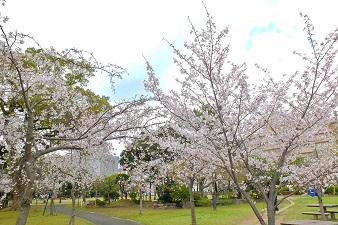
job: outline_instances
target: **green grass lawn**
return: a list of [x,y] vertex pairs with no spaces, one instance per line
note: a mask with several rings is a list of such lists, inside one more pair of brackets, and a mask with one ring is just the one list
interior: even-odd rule
[[[139,215],[139,207],[135,206],[130,207],[102,208],[83,208],[77,210],[84,210],[102,213],[116,217],[128,219],[140,222],[147,225],[155,225],[159,224],[164,225],[171,225],[173,224],[186,225],[190,224],[190,209],[157,209],[145,207],[143,209],[143,215]],[[196,207],[196,211],[197,223],[200,225],[234,225],[239,224],[242,220],[247,220],[251,218],[256,218],[251,208],[248,204],[240,204],[236,205],[218,206],[216,211],[213,211],[211,207]],[[307,208],[306,204],[318,202],[317,197],[312,197],[294,196],[290,198],[295,202],[295,205],[277,215],[283,217],[283,221],[288,221],[302,219],[312,219],[312,216],[300,214],[304,211],[318,211],[318,208],[312,208],[314,207]],[[334,196],[329,197],[327,196],[323,198],[324,203],[338,203],[338,197]],[[259,211],[263,210],[266,207],[264,203],[256,203]],[[289,204],[289,201],[285,200],[279,206],[280,209]]]
[[[181,225],[187,225],[191,224],[190,215],[190,209],[159,209],[147,207],[143,207],[143,215],[139,215],[139,206],[129,206],[131,207],[101,208],[83,208],[77,210],[82,210],[94,212],[102,213],[116,217],[137,221],[143,224],[150,225],[170,225],[174,224]],[[212,207],[196,207],[196,213],[197,223],[200,225],[223,225],[236,225],[245,218],[249,218],[254,216],[253,212],[248,204],[240,204],[236,205],[218,206],[216,211],[213,210]],[[264,206],[263,203],[256,203],[259,210],[263,209]]]
[[[61,214],[55,215],[53,216],[49,215],[49,211],[46,211],[45,216],[41,215],[43,214],[43,209],[41,205],[39,205],[37,209],[39,210],[35,211],[35,206],[32,206],[32,208],[29,214],[29,217],[27,221],[27,225],[47,224],[50,225],[63,225],[68,224],[70,220],[70,216],[69,215]],[[9,208],[0,210],[0,224],[7,225],[14,225],[16,224],[16,220],[19,212],[17,211],[10,211],[7,209]],[[75,224],[78,225],[94,225],[91,222],[78,218],[75,219]]]
[[[190,209],[159,209],[147,207],[143,207],[143,215],[139,215],[139,206],[128,206],[123,207],[105,208],[79,208],[76,210],[82,210],[100,213],[102,213],[116,217],[137,221],[146,225],[170,225],[174,224],[181,225],[186,225],[190,224]],[[210,207],[196,207],[196,211],[197,223],[200,225],[235,225],[241,222],[256,217],[248,204],[240,204],[234,205],[218,206],[216,212]],[[316,197],[310,197],[294,196],[290,198],[295,202],[295,205],[278,214],[277,217],[282,217],[284,221],[288,221],[302,219],[312,219],[312,216],[306,215],[302,215],[301,212],[306,211],[318,211],[318,208],[309,207],[307,209],[306,204],[319,202]],[[69,216],[67,215],[58,214],[58,216],[42,216],[43,206],[39,204],[37,213],[34,210],[36,206],[32,206],[27,225],[44,224],[53,225],[68,224],[69,220]],[[18,212],[9,211],[5,209],[0,210],[0,224],[14,225],[18,214]],[[326,196],[322,198],[324,203],[338,203],[338,196]],[[91,225],[91,223],[76,217],[76,225]],[[265,207],[265,203],[256,203],[259,211],[263,210]],[[286,199],[279,207],[280,209],[289,204],[289,203]],[[71,200],[66,200],[61,202],[69,204]]]
[[[291,207],[285,211],[280,213],[281,216],[284,216],[284,221],[289,221],[301,219],[312,219],[312,215],[306,215],[300,214],[305,211],[310,212],[314,211],[318,212],[320,208],[314,207],[306,207],[306,204],[318,203],[318,201],[317,197],[308,197],[296,196],[292,196],[291,199],[295,202],[295,206]],[[323,199],[323,203],[328,203],[326,204],[334,203],[338,203],[338,196],[324,196]],[[334,221],[338,221],[338,220],[334,220]]]

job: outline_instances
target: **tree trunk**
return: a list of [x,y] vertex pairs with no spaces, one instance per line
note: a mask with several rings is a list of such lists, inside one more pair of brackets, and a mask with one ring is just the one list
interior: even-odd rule
[[151,191],[152,189],[152,183],[150,183],[150,187],[149,196],[149,200],[151,203],[152,199],[152,197],[151,199],[152,195]]
[[213,188],[214,186],[213,191],[212,199],[213,205],[213,210],[217,210],[217,183],[215,180],[213,183]]
[[34,174],[33,170],[34,164],[32,159],[30,159],[26,161],[25,166],[25,170],[27,177],[27,185],[21,201],[20,213],[19,214],[16,223],[16,225],[25,225],[27,221],[28,216],[31,206],[33,194],[33,188]]
[[[268,221],[268,225],[275,225],[275,207],[274,203],[271,203],[271,200],[267,205],[267,211]],[[264,224],[262,223],[261,223],[262,225]],[[265,225],[265,222],[264,223]]]
[[269,192],[267,194],[268,201],[267,204],[267,211],[268,221],[268,225],[275,225],[275,216],[277,208],[277,192],[274,188],[273,190],[269,190]]
[[321,219],[325,221],[326,221],[325,211],[324,210],[322,196],[322,190],[320,184],[319,187],[318,185],[316,189],[315,189],[317,194],[318,202],[321,215]]
[[27,128],[25,136],[25,142],[23,160],[23,164],[26,177],[26,185],[24,193],[21,202],[20,212],[16,221],[16,225],[25,225],[27,221],[28,216],[32,201],[34,191],[33,186],[35,180],[34,165],[34,160],[32,153],[32,147],[34,139],[33,136],[34,127],[33,118],[33,114],[29,102],[28,97],[25,92],[22,82],[21,78],[21,74],[19,73],[22,94],[24,98],[25,104],[27,111],[26,118],[27,124]]
[[204,197],[204,190],[205,186],[204,185],[205,180],[206,179],[202,178],[199,183],[199,195],[202,197]]
[[69,225],[74,225],[75,223],[75,216],[76,202],[76,198],[73,187],[71,190],[72,206],[71,215]]
[[15,211],[20,209],[21,201],[25,189],[25,185],[22,182],[22,170],[17,170],[19,171],[14,172],[14,179],[15,183],[13,189],[13,202],[10,208],[10,210],[11,210]]
[[126,201],[128,198],[128,193],[126,189],[126,185],[124,183],[123,189],[124,187],[124,193]]
[[141,187],[139,191],[140,199],[140,204],[139,215],[142,215],[143,214],[142,209],[142,201],[143,197],[142,190]]
[[86,201],[86,191],[84,188],[82,191],[82,195],[83,199],[82,197],[82,201],[85,205]]
[[35,210],[33,211],[37,212],[38,198],[38,194],[36,194],[35,199],[36,197],[35,206]]
[[50,205],[50,215],[54,215],[54,210],[55,212],[56,213],[54,201],[55,189],[55,180],[53,183],[52,193],[51,191],[50,196],[51,200]]
[[196,225],[196,220],[195,205],[193,192],[193,188],[194,180],[193,178],[189,178],[189,187],[190,203],[191,219],[191,221],[192,225]]

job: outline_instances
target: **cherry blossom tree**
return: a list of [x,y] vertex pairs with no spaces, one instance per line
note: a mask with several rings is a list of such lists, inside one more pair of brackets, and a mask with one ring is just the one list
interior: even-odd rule
[[[218,32],[211,16],[207,11],[207,21],[205,29],[198,30],[192,25],[191,34],[195,37],[191,44],[185,43],[186,51],[181,51],[168,42],[173,49],[176,56],[174,62],[180,70],[181,74],[176,80],[182,89],[167,94],[159,88],[159,82],[151,65],[147,62],[149,79],[145,81],[145,88],[153,93],[154,97],[162,106],[163,113],[167,115],[169,126],[174,127],[175,131],[198,144],[200,148],[190,148],[191,153],[182,151],[182,158],[194,154],[202,160],[197,163],[205,161],[209,164],[217,167],[229,175],[237,188],[248,202],[262,225],[266,224],[250,196],[246,191],[246,183],[251,183],[261,193],[267,205],[268,219],[267,225],[275,225],[275,207],[288,196],[283,197],[275,206],[275,200],[279,188],[284,185],[291,184],[296,184],[300,187],[316,182],[326,176],[332,179],[335,175],[337,164],[337,157],[335,150],[327,151],[325,156],[317,157],[311,155],[303,156],[302,150],[309,140],[315,140],[321,132],[326,129],[332,118],[332,112],[337,106],[338,95],[337,62],[336,58],[337,51],[338,29],[331,33],[321,42],[317,43],[314,38],[314,29],[306,15],[301,15],[305,23],[304,29],[310,44],[309,54],[294,53],[300,57],[299,69],[290,75],[284,75],[283,79],[278,79],[266,69],[256,65],[260,73],[255,79],[261,81],[256,83],[250,82],[246,64],[238,64],[230,62],[228,55],[231,46],[226,44],[224,39],[228,33],[228,27]],[[202,116],[196,117],[194,109],[208,107]],[[241,181],[240,176],[246,173],[246,182]],[[303,162],[297,163],[301,156]],[[197,149],[204,149],[198,154]]]
[[[84,87],[89,77],[93,76],[99,71],[107,74],[112,77],[120,75],[125,71],[118,66],[111,64],[103,65],[96,61],[92,54],[73,48],[59,52],[52,47],[47,49],[43,48],[36,43],[34,39],[17,31],[6,33],[4,25],[8,18],[1,17],[0,32],[1,32],[0,47],[1,74],[0,79],[2,84],[0,88],[0,122],[1,126],[0,141],[1,150],[4,154],[2,159],[7,165],[6,171],[9,176],[2,177],[1,184],[7,184],[8,178],[14,179],[15,187],[21,184],[22,190],[18,190],[21,208],[17,221],[18,225],[25,224],[27,219],[38,174],[36,165],[38,160],[43,158],[47,155],[57,151],[70,152],[81,152],[81,155],[93,155],[106,147],[106,141],[127,138],[133,135],[136,130],[141,129],[151,123],[152,108],[143,104],[148,100],[142,96],[129,100],[123,100],[103,106],[107,99],[89,93]],[[33,43],[36,47],[26,48],[25,42]]]

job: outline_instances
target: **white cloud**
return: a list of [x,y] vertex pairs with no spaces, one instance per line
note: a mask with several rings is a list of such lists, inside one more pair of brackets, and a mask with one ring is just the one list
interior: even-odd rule
[[[8,15],[10,20],[8,25],[33,36],[44,46],[53,46],[59,49],[76,46],[94,53],[100,61],[115,63],[128,69],[137,64],[144,64],[142,54],[148,56],[152,54],[154,48],[164,49],[169,47],[162,40],[163,36],[171,41],[186,40],[189,34],[190,26],[188,16],[197,28],[203,27],[206,20],[205,10],[201,1],[191,0],[172,0],[168,1],[148,0],[127,0],[123,1],[113,0],[100,0],[96,1],[82,0],[60,0],[56,1],[36,0],[17,0],[7,2],[7,6],[2,9],[2,15]],[[278,71],[284,68],[289,68],[290,56],[293,50],[304,48],[305,39],[300,35],[303,25],[298,13],[303,12],[309,14],[316,28],[316,32],[321,37],[336,26],[336,0],[313,1],[303,0],[259,0],[255,1],[249,0],[203,0],[209,11],[214,16],[217,27],[221,28],[229,24],[230,31],[228,40],[231,45],[231,55],[234,60],[264,63],[264,66]],[[261,33],[252,38],[249,33],[254,28],[258,26],[268,26],[271,22],[280,28],[280,33]],[[107,83],[107,78],[98,77],[92,85],[94,90],[98,90]],[[245,51],[244,46],[251,39],[252,45],[250,51]],[[167,63],[157,60],[160,65],[152,65],[156,67]],[[164,56],[160,53],[155,57],[161,58]],[[169,69],[170,74],[176,70]]]

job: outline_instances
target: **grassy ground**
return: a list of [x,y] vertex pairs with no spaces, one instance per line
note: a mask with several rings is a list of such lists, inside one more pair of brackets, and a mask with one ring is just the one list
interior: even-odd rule
[[[87,208],[83,207],[76,210],[84,210],[93,212],[102,213],[116,217],[133,220],[148,225],[170,225],[174,224],[181,225],[186,225],[190,224],[190,209],[158,209],[147,207],[143,207],[143,215],[139,215],[139,207],[131,204],[120,202],[118,206],[116,202],[114,208]],[[235,225],[240,224],[240,222],[255,217],[252,210],[248,204],[240,204],[236,205],[218,206],[216,211],[213,211],[211,207],[196,207],[197,224],[201,225]],[[290,198],[295,202],[295,205],[288,209],[278,214],[277,217],[283,218],[283,221],[288,221],[300,219],[312,219],[312,217],[308,215],[302,215],[301,212],[306,211],[318,211],[318,208],[313,207],[307,208],[305,204],[314,203],[318,201],[316,197],[310,197],[294,196]],[[53,225],[68,224],[69,220],[69,215],[47,216],[42,216],[44,206],[42,205],[37,206],[38,212],[34,212],[35,206],[32,207],[27,225],[44,224]],[[0,210],[0,224],[14,225],[18,214],[18,212],[9,211],[5,209]],[[323,203],[338,203],[338,197],[334,196],[330,197],[327,196],[323,198]],[[76,225],[90,225],[92,224],[76,217]],[[262,211],[265,207],[265,203],[256,203],[258,210]],[[289,203],[288,201],[284,201],[279,207],[280,209]],[[70,200],[63,200],[62,203],[70,204]],[[59,201],[55,201],[57,205]],[[94,199],[87,199],[88,201]]]
[[[190,224],[190,209],[158,209],[143,207],[143,215],[139,215],[139,207],[135,206],[124,207],[120,207],[108,208],[83,208],[77,210],[84,210],[102,213],[113,216],[137,221],[147,225],[155,225],[159,224],[164,225],[170,225],[175,224],[186,225]],[[196,207],[197,224],[202,225],[211,225],[209,224],[218,225],[233,225],[240,224],[240,222],[252,218],[256,218],[252,210],[248,204],[241,204],[237,205],[218,206],[217,211],[213,211],[211,207]],[[313,207],[307,208],[305,204],[313,203],[317,203],[317,197],[312,197],[294,196],[291,198],[295,203],[295,205],[277,215],[277,217],[283,218],[283,221],[288,221],[302,219],[312,219],[312,216],[300,214],[304,211],[318,211],[318,208]],[[338,203],[338,197],[329,197],[327,196],[323,198],[324,203]],[[257,203],[257,207],[259,211],[263,210],[265,207],[265,203]],[[280,209],[289,204],[290,204],[287,200],[278,206]]]
[[[285,211],[280,213],[281,216],[284,216],[284,221],[289,221],[301,219],[312,219],[312,215],[306,215],[300,214],[305,211],[309,212],[313,211],[318,212],[320,208],[314,207],[306,207],[306,204],[318,203],[318,201],[317,197],[310,197],[294,196],[290,198],[295,202],[295,205]],[[338,197],[336,196],[324,196],[323,199],[323,203],[328,203],[326,204],[334,203],[338,203]],[[338,221],[338,220],[334,220],[334,221]]]
[[[139,206],[120,207],[108,208],[83,208],[77,210],[84,210],[94,212],[102,213],[116,217],[128,219],[140,222],[140,223],[148,225],[173,225],[171,224],[187,225],[191,224],[190,219],[190,209],[159,209],[147,207],[143,207],[143,215],[139,215]],[[216,212],[210,207],[196,207],[196,211],[197,223],[200,225],[211,225],[209,224],[218,225],[235,225],[239,223],[244,218],[248,218],[253,216],[253,212],[248,204],[240,204],[236,205],[218,206]],[[257,203],[258,209],[263,209],[264,205],[263,203]]]
[[[70,220],[70,216],[68,215],[61,214],[55,215],[53,216],[49,215],[49,211],[46,211],[45,216],[41,215],[43,214],[43,208],[40,204],[37,208],[37,211],[35,211],[35,206],[33,206],[29,214],[29,219],[28,217],[27,225],[35,225],[40,224],[57,225],[68,224]],[[17,217],[19,212],[17,211],[10,211],[7,209],[9,208],[0,210],[0,224],[7,225],[15,225]],[[75,219],[75,224],[78,225],[93,225],[93,223],[91,223],[85,220],[78,218]]]

